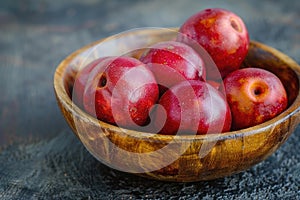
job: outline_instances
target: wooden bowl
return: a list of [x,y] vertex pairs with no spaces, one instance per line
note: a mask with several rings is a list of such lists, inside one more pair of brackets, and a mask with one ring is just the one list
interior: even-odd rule
[[72,102],[72,86],[78,70],[97,57],[112,55],[121,55],[133,49],[147,46],[160,41],[173,39],[176,35],[176,30],[146,28],[126,32],[95,42],[80,49],[70,55],[59,64],[54,76],[54,88],[58,104],[68,124],[90,153],[103,163],[115,169],[140,175],[146,177],[161,180],[187,182],[213,179],[230,175],[247,169],[265,159],[282,145],[299,124],[300,98],[299,92],[300,68],[298,64],[290,58],[277,50],[255,41],[251,41],[249,53],[242,66],[253,66],[266,69],[276,74],[282,81],[287,91],[289,100],[289,106],[283,113],[269,121],[253,127],[237,131],[219,134],[188,136],[168,136],[135,131],[117,127],[98,120],[83,111]]

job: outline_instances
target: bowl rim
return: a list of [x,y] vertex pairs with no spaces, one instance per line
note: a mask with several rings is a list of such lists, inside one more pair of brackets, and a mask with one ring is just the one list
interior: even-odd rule
[[[53,80],[55,94],[57,99],[67,111],[72,113],[72,117],[76,116],[85,121],[91,123],[96,126],[100,126],[105,129],[109,129],[117,133],[125,133],[130,137],[138,138],[140,140],[166,141],[174,140],[187,141],[196,140],[209,141],[233,139],[251,135],[257,133],[259,133],[270,128],[275,125],[279,124],[295,114],[295,113],[300,112],[300,66],[292,58],[272,47],[257,41],[251,39],[250,44],[254,45],[257,47],[262,48],[275,55],[285,62],[296,74],[298,78],[298,83],[299,87],[297,96],[293,102],[285,111],[273,118],[260,124],[247,128],[234,131],[219,133],[200,135],[169,135],[155,134],[147,132],[142,132],[116,126],[97,119],[85,112],[74,103],[65,89],[64,84],[64,76],[68,69],[69,65],[74,58],[90,48],[100,43],[111,37],[107,37],[93,42],[84,46],[68,55],[65,59],[60,62],[54,73],[54,82]],[[135,31],[147,31],[147,29],[136,29]],[[177,30],[172,28],[171,30]],[[128,33],[127,31],[122,33]]]

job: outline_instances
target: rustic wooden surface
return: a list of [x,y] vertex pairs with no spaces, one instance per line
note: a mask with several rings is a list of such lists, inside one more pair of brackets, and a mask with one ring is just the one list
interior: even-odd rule
[[198,198],[209,199],[295,199],[300,198],[300,156],[299,152],[300,128],[297,129],[283,146],[265,161],[246,171],[232,176],[212,181],[192,183],[169,183],[154,181],[112,170],[95,160],[71,132],[58,109],[53,90],[53,73],[58,63],[70,53],[88,43],[128,29],[147,26],[166,27],[177,27],[189,16],[199,10],[208,7],[222,7],[234,11],[244,19],[252,39],[265,43],[282,51],[300,63],[300,4],[299,0],[283,1],[268,0],[238,1],[233,0],[205,2],[188,0],[140,1],[135,0],[115,1],[78,0],[55,2],[48,0],[36,1],[30,0],[18,1],[2,0],[0,4],[0,147],[0,199],[131,199],[194,199]]

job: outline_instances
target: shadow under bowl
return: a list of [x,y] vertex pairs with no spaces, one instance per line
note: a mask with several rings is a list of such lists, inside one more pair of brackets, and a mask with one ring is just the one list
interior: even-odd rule
[[54,88],[58,104],[68,124],[90,153],[101,162],[115,169],[159,180],[187,182],[213,179],[226,176],[243,171],[264,160],[281,146],[294,131],[300,120],[300,97],[299,92],[300,66],[288,56],[271,47],[255,41],[251,41],[249,52],[242,67],[256,67],[263,68],[276,74],[281,80],[287,90],[289,105],[285,111],[276,117],[264,123],[246,129],[218,134],[187,136],[173,136],[154,134],[125,129],[98,120],[86,113],[72,102],[72,88],[77,72],[83,67],[94,59],[104,56],[115,56],[124,54],[133,49],[148,46],[157,42],[175,39],[177,33],[176,29],[159,29],[145,28],[126,32],[95,42],[76,51],[63,60],[57,68],[54,77]]

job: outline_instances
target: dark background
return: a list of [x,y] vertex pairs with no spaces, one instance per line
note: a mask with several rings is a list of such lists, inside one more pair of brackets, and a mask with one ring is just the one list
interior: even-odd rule
[[283,1],[267,0],[238,1],[230,0],[200,1],[184,0],[125,0],[121,1],[111,0],[74,0],[70,1],[46,0],[1,0],[0,5],[0,192],[0,199],[165,199],[300,199],[300,157],[299,152],[300,128],[297,129],[283,146],[265,161],[244,172],[228,177],[206,182],[186,183],[169,183],[150,180],[113,170],[96,161],[85,149],[67,125],[58,108],[53,91],[53,75],[57,65],[69,54],[82,46],[94,41],[132,28],[149,27],[179,27],[191,14],[208,7],[221,7],[231,10],[243,18],[248,28],[251,39],[265,43],[282,51],[300,63],[300,0]]

